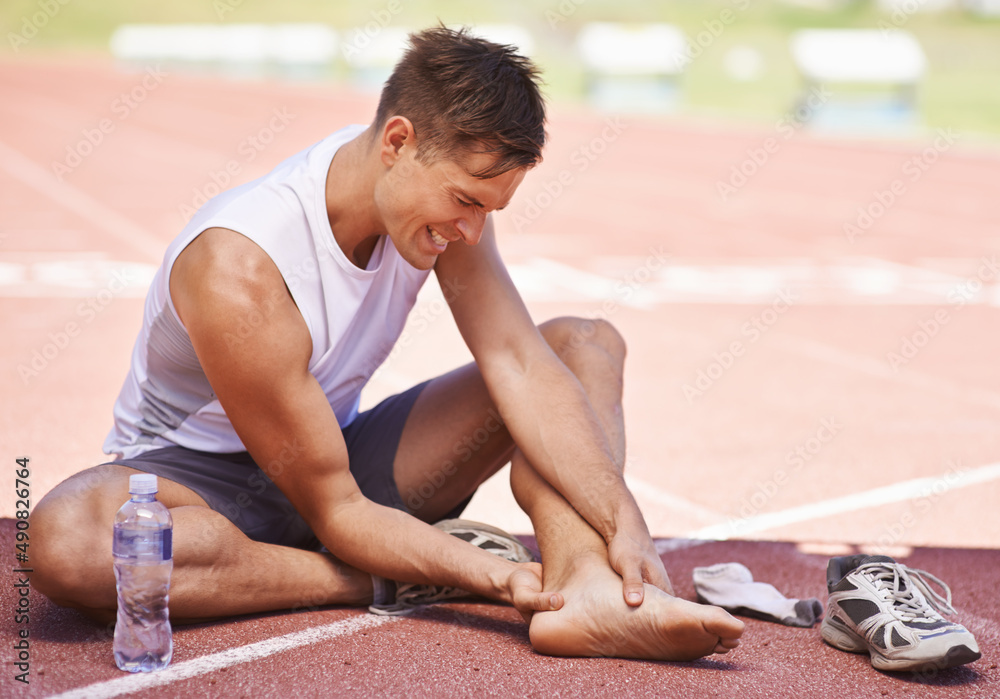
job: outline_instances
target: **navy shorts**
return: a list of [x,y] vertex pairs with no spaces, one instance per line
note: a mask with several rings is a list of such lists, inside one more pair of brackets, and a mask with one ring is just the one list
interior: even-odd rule
[[[109,463],[127,466],[184,485],[202,497],[212,509],[224,515],[251,539],[263,542],[314,550],[322,545],[308,525],[285,496],[247,452],[229,453],[208,453],[176,446],[152,450],[135,458],[116,460]],[[400,494],[393,475],[393,464],[405,423],[415,401],[428,382],[424,382],[402,393],[389,397],[370,410],[361,413],[342,430],[349,454],[350,470],[364,496],[378,504],[409,512]],[[458,517],[471,499],[471,495],[449,513],[447,518]]]

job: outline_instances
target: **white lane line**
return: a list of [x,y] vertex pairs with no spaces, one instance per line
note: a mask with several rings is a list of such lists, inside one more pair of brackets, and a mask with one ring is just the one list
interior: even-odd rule
[[785,349],[810,358],[830,363],[840,367],[913,386],[922,390],[942,393],[958,400],[965,400],[995,408],[1000,408],[1000,395],[986,390],[964,386],[945,379],[905,368],[897,373],[889,366],[888,362],[845,351],[821,342],[791,335],[784,335],[775,337],[775,344]]
[[[551,287],[557,287],[587,299],[601,301],[613,301],[617,304],[638,308],[649,308],[652,304],[644,301],[641,285],[626,287],[620,279],[614,279],[550,259],[538,257],[529,259],[526,265]],[[521,269],[520,274],[525,274]]]
[[144,297],[158,267],[151,264],[107,259],[107,254],[100,252],[0,252],[0,297],[39,298],[87,297],[103,290],[117,297]]
[[[935,305],[953,306],[955,293],[965,288],[974,278],[895,263],[880,258],[798,259],[738,260],[672,259],[661,268],[649,270],[648,261],[635,257],[594,258],[578,260],[579,267],[546,258],[528,258],[508,262],[508,270],[526,301],[600,302],[643,309],[661,305],[717,304],[724,305],[753,305],[772,302],[777,296],[790,290],[797,294],[796,305],[875,305],[882,306]],[[984,283],[968,302],[977,305],[998,305],[1000,284]],[[953,263],[973,267],[984,262],[957,258]]]
[[672,513],[689,517],[693,517],[703,521],[717,522],[725,517],[721,513],[711,510],[691,501],[663,490],[626,472],[625,477],[626,484],[635,497],[669,509]]
[[54,174],[0,141],[0,168],[13,178],[49,198],[58,205],[76,214],[112,236],[121,244],[141,254],[145,261],[160,262],[166,248],[166,243],[159,240],[145,229],[68,183],[59,181]]
[[742,519],[736,519],[706,527],[689,533],[687,537],[696,539],[727,540],[736,536],[740,537],[794,524],[815,520],[830,516],[912,499],[1000,479],[1000,462],[964,471],[954,471],[937,476],[914,479],[849,495],[769,513],[762,514]]
[[166,685],[303,646],[317,643],[336,637],[346,635],[394,621],[400,618],[365,614],[319,627],[315,627],[178,663],[158,672],[145,674],[131,674],[55,695],[52,699],[102,699],[134,693]]

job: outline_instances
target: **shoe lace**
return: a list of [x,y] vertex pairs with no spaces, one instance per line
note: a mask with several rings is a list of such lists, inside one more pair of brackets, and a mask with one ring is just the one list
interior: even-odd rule
[[396,604],[413,605],[429,604],[446,600],[472,596],[471,594],[458,588],[438,585],[408,584],[402,584],[397,588]]
[[[887,592],[887,596],[892,602],[895,611],[908,620],[924,618],[940,619],[940,614],[953,614],[957,611],[951,605],[952,597],[950,588],[940,579],[926,571],[910,568],[900,563],[872,562],[859,566],[858,571],[864,573],[876,586],[878,590]],[[931,587],[928,580],[939,586],[944,593],[940,594]]]
[[471,597],[470,593],[453,587],[405,583],[397,585],[395,600],[391,602],[369,605],[369,611],[375,614],[392,616],[407,615],[422,606],[444,601]]

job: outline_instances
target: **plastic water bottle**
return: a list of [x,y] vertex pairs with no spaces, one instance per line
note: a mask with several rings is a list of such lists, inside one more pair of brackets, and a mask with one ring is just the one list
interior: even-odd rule
[[130,498],[116,514],[114,525],[113,552],[118,604],[113,646],[115,660],[119,669],[131,672],[149,672],[165,668],[172,658],[172,633],[168,612],[168,596],[172,562],[172,520],[169,510],[156,500],[157,476],[150,474],[130,475]]

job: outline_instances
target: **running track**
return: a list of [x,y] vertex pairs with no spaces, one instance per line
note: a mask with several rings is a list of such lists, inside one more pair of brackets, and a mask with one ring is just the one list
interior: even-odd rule
[[[953,131],[894,141],[838,140],[802,133],[673,119],[655,120],[554,108],[546,159],[498,221],[504,255],[536,319],[569,314],[609,317],[630,341],[625,407],[630,441],[629,477],[680,594],[692,598],[691,567],[739,559],[791,597],[823,596],[825,557],[846,551],[880,549],[947,579],[962,621],[977,635],[985,657],[973,665],[928,677],[889,677],[821,643],[817,633],[749,620],[745,646],[723,659],[678,665],[610,660],[554,660],[532,654],[516,613],[493,605],[448,605],[390,623],[336,607],[262,616],[177,630],[173,670],[150,678],[126,677],[114,669],[107,632],[31,593],[31,686],[0,677],[4,695],[43,696],[91,687],[79,696],[112,696],[149,687],[149,696],[396,695],[634,695],[997,696],[1000,617],[993,592],[1000,541],[1000,374],[993,368],[1000,348],[996,180],[999,152]],[[68,474],[101,461],[100,447],[139,323],[144,285],[186,212],[219,181],[245,182],[343,124],[368,120],[375,98],[331,85],[231,82],[170,71],[124,72],[101,60],[34,60],[0,65],[0,303],[4,458],[31,457],[33,503]],[[402,348],[374,378],[366,403],[469,359],[430,284]],[[529,535],[530,530],[499,478],[478,496],[466,514]],[[0,589],[0,609],[14,609],[14,574]],[[0,522],[4,551],[13,551],[13,520]],[[7,640],[18,629],[9,610],[0,619]],[[15,514],[10,490],[0,500],[0,515]],[[779,145],[759,164],[767,138]]]

